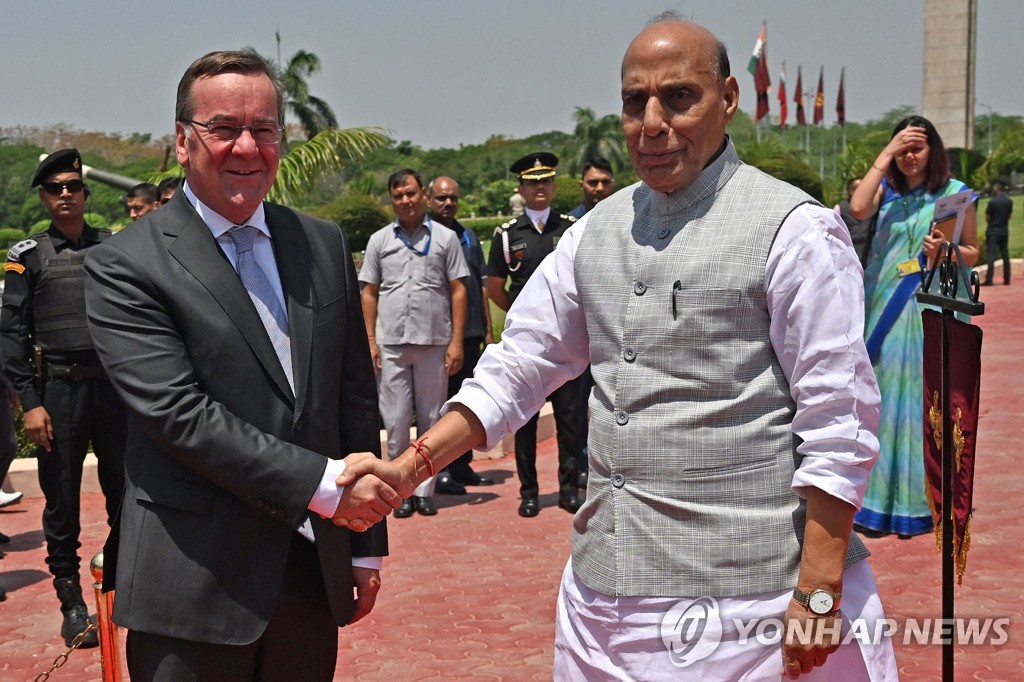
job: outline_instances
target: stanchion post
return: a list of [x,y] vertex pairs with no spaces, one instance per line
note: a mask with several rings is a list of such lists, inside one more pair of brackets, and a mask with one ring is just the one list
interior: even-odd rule
[[[954,590],[954,526],[953,521],[954,505],[952,493],[953,454],[951,404],[949,387],[950,379],[949,369],[951,354],[948,326],[957,311],[974,317],[984,315],[985,305],[980,300],[979,277],[977,272],[972,272],[968,280],[961,267],[962,260],[957,243],[942,242],[934,266],[931,270],[922,272],[922,286],[916,295],[918,302],[938,307],[942,314],[940,347],[942,412],[942,475],[941,526],[942,534],[941,557],[943,626],[950,628],[950,636],[942,643],[942,682],[954,682],[955,595]],[[967,299],[958,299],[957,294],[962,286]],[[934,279],[938,292],[931,291]]]
[[111,618],[113,607],[114,591],[103,593],[102,589],[104,565],[103,552],[98,552],[90,562],[90,569],[94,579],[93,585],[97,606],[97,628],[101,652],[102,682],[121,682],[122,678],[120,668],[118,628]]

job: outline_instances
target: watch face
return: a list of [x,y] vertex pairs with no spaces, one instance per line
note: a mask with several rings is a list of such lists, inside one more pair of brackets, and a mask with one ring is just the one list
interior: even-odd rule
[[808,606],[812,612],[819,615],[823,615],[832,611],[834,606],[834,599],[832,595],[822,590],[817,590],[810,595]]

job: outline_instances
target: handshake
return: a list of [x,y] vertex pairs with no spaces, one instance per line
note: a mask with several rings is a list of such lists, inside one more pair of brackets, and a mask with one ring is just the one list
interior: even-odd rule
[[353,453],[345,458],[346,469],[336,480],[336,484],[345,489],[332,521],[335,525],[346,527],[353,531],[364,532],[399,507],[404,499],[412,494],[417,484],[413,458],[404,457],[388,462],[381,460],[370,452]]
[[[400,506],[403,500],[412,495],[417,486],[464,452],[485,442],[486,433],[480,421],[467,407],[457,403],[416,442],[399,457],[387,462],[368,452],[354,453],[345,458],[346,468],[335,482],[346,489],[332,519],[334,524],[359,532],[367,530]],[[429,437],[430,445],[425,444]]]

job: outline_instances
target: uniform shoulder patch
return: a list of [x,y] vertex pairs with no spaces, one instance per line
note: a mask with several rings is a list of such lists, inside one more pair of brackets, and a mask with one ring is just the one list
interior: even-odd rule
[[32,239],[26,239],[17,243],[9,248],[7,256],[7,261],[19,262],[22,255],[34,249],[38,244],[36,240]]
[[493,235],[497,236],[507,230],[512,225],[514,221],[506,222],[495,228]]
[[4,265],[4,272],[14,272],[20,275],[24,273],[26,269],[25,266],[20,263],[8,261]]

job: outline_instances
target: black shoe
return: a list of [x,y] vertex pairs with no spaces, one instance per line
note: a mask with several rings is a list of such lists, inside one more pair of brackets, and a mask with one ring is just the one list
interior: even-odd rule
[[6,544],[10,542],[10,538],[4,534],[0,532],[0,544]]
[[987,281],[983,281],[979,284],[982,286],[992,286],[994,283],[990,280],[985,280]]
[[471,471],[466,475],[459,475],[453,474],[452,477],[456,482],[465,486],[491,486],[497,484],[494,480],[488,477],[481,476],[475,472]]
[[443,472],[436,478],[435,492],[439,494],[450,495],[466,495],[467,491],[463,484],[457,481],[447,472]]
[[589,469],[584,469],[580,471],[578,476],[578,480],[577,484],[578,488],[585,489],[587,488],[589,477]]
[[518,509],[519,516],[528,518],[535,517],[539,514],[539,502],[537,497],[524,497]]
[[[63,619],[60,633],[66,646],[70,647],[78,636],[89,628],[91,622],[83,599],[79,581],[77,577],[56,579],[54,584],[61,607]],[[99,645],[97,630],[93,629],[84,636],[79,644],[79,648],[93,648]]]
[[7,593],[6,592],[3,588],[0,588],[0,602],[1,602],[5,601],[7,597]]
[[398,509],[394,510],[393,515],[397,518],[406,518],[412,516],[414,512],[414,506],[412,498],[405,498]]
[[574,494],[566,496],[560,496],[558,504],[558,507],[563,509],[573,514],[575,514],[581,506],[581,502],[577,495]]
[[415,511],[421,515],[428,516],[432,516],[438,513],[437,509],[430,497],[423,497],[413,496]]

